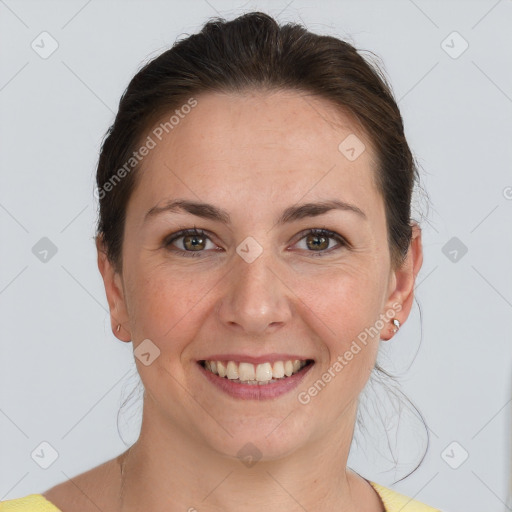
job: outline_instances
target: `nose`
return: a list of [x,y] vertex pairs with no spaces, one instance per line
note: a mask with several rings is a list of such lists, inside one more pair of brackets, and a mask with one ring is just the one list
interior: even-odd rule
[[260,335],[265,333],[270,329],[275,330],[286,324],[292,316],[291,301],[292,293],[286,284],[276,265],[273,266],[271,254],[267,257],[264,251],[257,259],[249,263],[237,255],[232,271],[226,275],[226,285],[220,301],[218,312],[221,322],[230,329],[235,329],[249,335]]

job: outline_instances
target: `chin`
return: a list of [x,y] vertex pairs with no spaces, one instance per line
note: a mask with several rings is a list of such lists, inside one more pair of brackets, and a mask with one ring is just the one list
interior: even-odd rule
[[210,438],[212,431],[205,432],[206,442],[212,449],[226,458],[237,459],[249,466],[257,461],[271,461],[281,459],[286,457],[307,443],[308,437],[304,425],[300,426],[294,420],[268,417],[264,419],[240,420],[223,423],[224,428],[232,435],[227,434],[222,428],[219,432],[219,436],[214,439]]

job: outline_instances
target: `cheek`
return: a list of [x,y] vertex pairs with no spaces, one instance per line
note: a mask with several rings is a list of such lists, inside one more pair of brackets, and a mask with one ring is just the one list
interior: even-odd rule
[[[129,312],[130,318],[135,319],[133,336],[136,341],[147,338],[153,340],[162,350],[166,350],[169,339],[187,339],[187,330],[191,336],[198,328],[199,322],[195,319],[201,309],[201,301],[217,280],[216,275],[208,271],[194,273],[181,271],[168,263],[151,266],[147,264],[138,268],[131,268],[133,279],[129,284],[130,308]],[[173,344],[173,349],[179,348]]]
[[312,403],[317,417],[326,424],[340,420],[366,384],[374,367],[380,336],[367,333],[379,317],[384,284],[377,268],[345,266],[342,271],[332,272],[320,279],[302,281],[301,298],[305,302],[302,312],[317,340],[317,351],[322,354],[315,381],[299,389],[298,398],[301,404]]
[[371,328],[379,317],[381,310],[385,284],[378,269],[365,267],[346,267],[335,271],[331,270],[323,276],[316,275],[315,279],[301,278],[298,282],[297,294],[304,304],[303,313],[308,316],[309,322],[316,334],[320,336],[322,342],[329,353],[328,360],[330,365],[350,349],[355,341],[360,347],[359,351],[356,346],[353,351],[358,351],[357,362],[349,366],[367,365],[369,359],[373,358],[380,338]]

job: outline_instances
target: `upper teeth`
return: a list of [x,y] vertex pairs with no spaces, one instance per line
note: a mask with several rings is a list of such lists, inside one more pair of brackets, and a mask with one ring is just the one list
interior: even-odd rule
[[299,360],[276,361],[272,364],[268,362],[255,365],[247,362],[223,361],[211,361],[205,361],[205,367],[213,373],[217,374],[221,377],[226,377],[231,380],[267,382],[273,379],[278,379],[290,376],[297,372],[307,364],[306,360],[301,361]]

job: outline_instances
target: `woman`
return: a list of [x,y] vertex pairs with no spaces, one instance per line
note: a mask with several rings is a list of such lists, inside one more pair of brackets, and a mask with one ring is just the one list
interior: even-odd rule
[[252,12],[227,23],[217,19],[207,23],[200,33],[183,40],[138,71],[121,99],[118,114],[102,146],[97,173],[100,214],[97,238],[98,263],[107,294],[113,332],[120,340],[133,343],[136,364],[145,389],[142,426],[138,440],[122,455],[43,493],[0,504],[0,511],[22,510],[131,512],[136,510],[169,511],[283,510],[334,511],[432,511],[436,510],[368,480],[346,467],[361,393],[374,369],[380,340],[390,340],[411,313],[415,280],[422,264],[421,229],[410,217],[411,195],[418,174],[406,140],[399,110],[384,79],[349,44],[332,37],[314,35],[298,25],[280,26],[268,15]]

